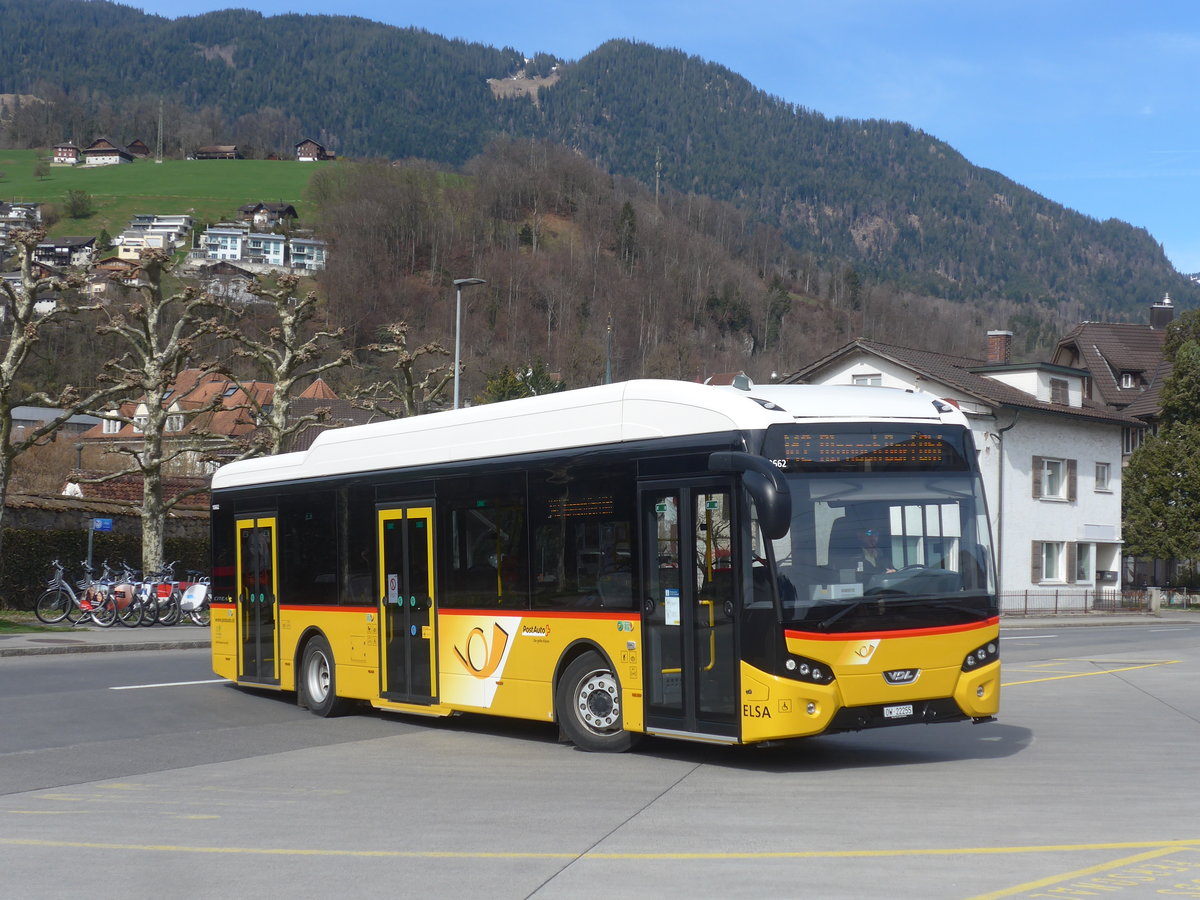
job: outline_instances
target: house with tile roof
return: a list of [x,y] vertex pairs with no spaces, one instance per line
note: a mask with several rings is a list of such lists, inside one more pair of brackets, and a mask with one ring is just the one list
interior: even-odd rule
[[1088,374],[1085,393],[1087,397],[1108,408],[1139,420],[1141,425],[1127,428],[1123,436],[1123,451],[1126,458],[1140,443],[1143,436],[1156,427],[1161,410],[1159,396],[1164,381],[1172,369],[1162,355],[1168,326],[1174,320],[1175,308],[1167,294],[1163,299],[1150,308],[1149,324],[1088,322],[1079,324],[1058,342],[1051,362],[1085,370]]
[[[269,411],[274,399],[275,384],[262,381],[236,381],[223,374],[188,368],[179,374],[166,399],[170,414],[164,443],[167,455],[175,455],[170,474],[180,477],[207,477],[224,460],[236,456],[240,444],[250,440],[260,428],[255,410]],[[320,412],[322,421],[302,429],[291,441],[298,446],[307,446],[323,428],[365,423],[381,417],[377,414],[353,407],[349,401],[340,399],[323,379],[317,378],[309,387],[291,400],[289,421]],[[144,442],[139,424],[147,420],[147,407],[143,401],[129,401],[80,435],[80,440],[93,447],[139,449]],[[99,457],[89,452],[90,459]]]
[[1011,332],[996,331],[988,333],[988,354],[982,358],[968,358],[860,339],[852,342],[783,379],[785,383],[878,385],[929,391],[961,408],[970,422],[984,482],[996,555],[1002,610],[1084,608],[1094,601],[1096,593],[1121,587],[1121,455],[1123,429],[1140,425],[1138,420],[1086,397],[1087,371],[1050,363],[1018,364],[1010,363]]

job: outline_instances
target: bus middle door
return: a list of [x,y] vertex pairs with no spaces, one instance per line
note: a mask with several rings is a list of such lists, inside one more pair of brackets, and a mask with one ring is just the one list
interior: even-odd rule
[[427,704],[433,702],[437,690],[435,646],[436,612],[434,608],[432,506],[420,505],[382,508],[377,511],[378,524],[381,644],[381,695],[390,700]]
[[728,484],[707,482],[672,486],[657,484],[643,486],[641,493],[641,526],[646,592],[643,602],[645,661],[646,730],[734,742],[738,736],[738,664],[735,640],[735,547],[732,525],[732,495]]

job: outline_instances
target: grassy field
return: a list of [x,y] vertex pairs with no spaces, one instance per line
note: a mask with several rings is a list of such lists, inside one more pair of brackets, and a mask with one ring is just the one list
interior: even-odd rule
[[33,172],[37,157],[36,151],[0,150],[0,200],[17,200],[55,203],[63,210],[67,190],[85,190],[94,200],[95,212],[85,219],[70,219],[65,216],[49,230],[51,235],[97,235],[104,228],[114,237],[125,229],[134,213],[191,214],[197,222],[227,220],[235,216],[239,207],[252,202],[286,202],[295,205],[302,221],[306,213],[301,201],[309,180],[321,164],[256,160],[163,161],[160,165],[143,159],[127,165],[95,167],[51,166],[47,178],[37,178]]

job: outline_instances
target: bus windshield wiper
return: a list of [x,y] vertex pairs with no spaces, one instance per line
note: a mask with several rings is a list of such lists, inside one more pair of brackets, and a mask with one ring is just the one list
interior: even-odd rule
[[827,629],[836,622],[859,608],[864,601],[860,599],[848,603],[842,608],[835,613],[817,623],[817,627],[823,630]]

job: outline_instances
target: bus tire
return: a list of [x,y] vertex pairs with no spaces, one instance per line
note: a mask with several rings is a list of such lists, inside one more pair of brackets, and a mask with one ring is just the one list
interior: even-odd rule
[[555,706],[557,719],[565,736],[580,749],[591,752],[625,752],[633,746],[635,736],[622,728],[621,692],[618,678],[601,655],[593,651],[587,651],[568,664],[557,685]]
[[346,702],[338,698],[336,692],[336,670],[334,658],[328,641],[322,635],[316,635],[307,642],[303,653],[299,681],[300,703],[317,716],[330,717],[341,715],[346,711]]

